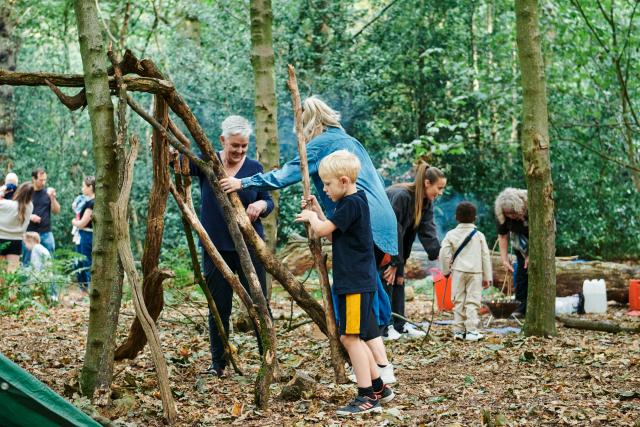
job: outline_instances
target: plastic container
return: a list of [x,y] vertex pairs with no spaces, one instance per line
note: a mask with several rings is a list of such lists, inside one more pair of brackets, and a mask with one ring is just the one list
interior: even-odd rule
[[584,306],[585,313],[606,313],[607,307],[606,285],[604,279],[598,279],[596,280],[585,280],[583,283],[583,293],[585,301]]
[[440,311],[453,311],[454,305],[451,299],[452,283],[452,275],[446,278],[441,274],[434,276],[434,286],[437,306]]
[[629,282],[629,310],[632,311],[640,310],[640,279],[631,279]]

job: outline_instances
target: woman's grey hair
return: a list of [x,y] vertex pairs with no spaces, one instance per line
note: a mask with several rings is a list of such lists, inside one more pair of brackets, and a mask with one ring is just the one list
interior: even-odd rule
[[227,138],[233,135],[240,135],[245,138],[249,138],[252,132],[252,128],[250,122],[242,116],[235,115],[231,115],[224,120],[221,125],[221,136]]
[[505,216],[505,212],[509,213],[513,212],[519,215],[526,215],[527,211],[527,190],[512,188],[510,187],[503,190],[496,199],[494,207],[496,217],[499,224],[503,224],[506,220]]

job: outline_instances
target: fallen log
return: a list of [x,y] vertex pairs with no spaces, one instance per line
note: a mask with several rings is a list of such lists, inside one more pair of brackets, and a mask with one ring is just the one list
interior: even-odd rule
[[[640,278],[640,266],[636,266],[612,262],[596,261],[579,261],[556,258],[556,272],[557,296],[567,296],[578,293],[582,290],[583,280],[590,279],[603,278],[606,282],[608,299],[621,303],[628,303],[629,279]],[[296,239],[289,242],[279,253],[282,261],[286,263],[293,274],[302,275],[306,271],[313,267],[313,260],[308,252],[305,241]],[[414,245],[412,253],[405,267],[405,278],[410,279],[423,279],[428,275],[427,266],[429,262],[427,255],[419,245]],[[505,277],[505,271],[498,255],[495,251],[492,256],[493,274],[493,281],[497,284],[502,284]],[[323,251],[328,254],[331,261],[331,244],[323,244]],[[332,268],[329,260],[328,267]]]
[[616,333],[624,332],[633,333],[640,333],[640,326],[632,327],[626,327],[610,321],[597,321],[560,316],[555,318],[566,327],[584,330],[603,331],[601,332]]

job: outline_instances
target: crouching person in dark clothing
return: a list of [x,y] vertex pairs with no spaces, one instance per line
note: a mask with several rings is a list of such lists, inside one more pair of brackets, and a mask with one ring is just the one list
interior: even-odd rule
[[[211,240],[231,270],[238,275],[243,287],[250,293],[247,278],[242,270],[239,257],[227,227],[222,208],[218,203],[205,175],[191,161],[190,166],[191,175],[199,177],[201,196],[200,219]],[[217,154],[228,176],[242,178],[263,172],[263,168],[259,162],[246,156],[249,143],[249,137],[252,131],[250,123],[244,118],[239,116],[229,116],[222,123],[220,141],[223,149]],[[216,268],[208,254],[203,249],[203,268],[206,281],[217,307],[227,336],[229,332],[229,323],[232,307],[233,290],[220,271]],[[264,239],[264,233],[261,218],[265,217],[274,209],[274,204],[268,192],[251,189],[241,189],[238,194],[257,233]],[[207,372],[221,377],[228,362],[225,358],[223,344],[213,317],[210,312],[209,317],[209,328],[212,363]],[[266,271],[254,252],[249,251],[263,292],[266,298]],[[257,329],[256,330],[259,351],[263,352]]]

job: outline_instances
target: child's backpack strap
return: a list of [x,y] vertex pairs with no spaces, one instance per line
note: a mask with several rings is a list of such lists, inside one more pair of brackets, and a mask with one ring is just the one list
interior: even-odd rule
[[455,260],[464,248],[470,241],[477,231],[477,228],[474,228],[466,237],[462,243],[456,251],[453,256],[451,263],[452,267]]

